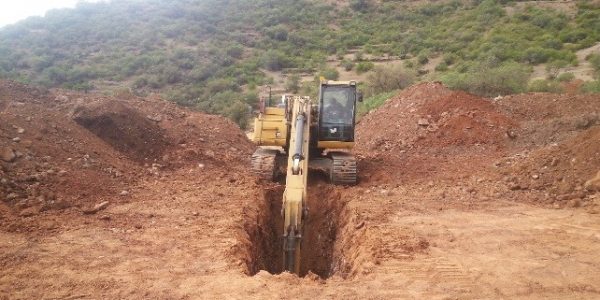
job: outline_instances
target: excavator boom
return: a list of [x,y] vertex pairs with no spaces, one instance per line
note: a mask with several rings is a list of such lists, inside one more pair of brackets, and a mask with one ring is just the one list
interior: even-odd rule
[[308,172],[311,111],[311,98],[295,96],[290,102],[292,106],[292,122],[290,130],[290,142],[287,167],[286,188],[283,197],[283,206],[282,206],[284,222],[283,235],[283,244],[284,270],[298,274],[300,273],[300,264],[301,246],[303,231],[303,223],[307,213],[307,184]]

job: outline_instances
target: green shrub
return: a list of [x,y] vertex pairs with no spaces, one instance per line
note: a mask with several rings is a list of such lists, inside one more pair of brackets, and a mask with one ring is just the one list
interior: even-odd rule
[[594,81],[589,81],[584,83],[581,87],[581,91],[585,92],[586,93],[600,93],[600,80],[596,80]]
[[344,59],[341,63],[341,65],[344,69],[346,71],[351,71],[354,67],[355,63],[351,61],[345,60]]
[[369,71],[373,69],[374,67],[374,63],[370,62],[359,62],[356,66],[356,72],[357,74],[361,74]]
[[442,72],[446,71],[448,70],[448,66],[445,62],[441,62],[435,67],[435,71]]
[[569,82],[574,80],[575,79],[575,75],[571,73],[567,72],[565,73],[563,73],[557,76],[557,81],[562,82]]
[[226,51],[228,53],[226,54],[234,58],[238,59],[242,57],[243,53],[243,47],[237,45],[229,47]]
[[449,66],[455,63],[458,59],[457,55],[456,55],[452,53],[444,55],[443,60],[444,63],[448,66]]
[[274,50],[270,50],[266,52],[262,55],[262,60],[264,67],[271,71],[279,71],[284,68],[293,67],[294,65],[288,56],[283,53],[279,51]]
[[555,79],[558,75],[561,69],[567,66],[568,62],[563,60],[559,60],[557,61],[553,61],[547,64],[546,66],[546,70],[548,74],[548,78],[551,79]]
[[592,66],[596,72],[600,72],[600,54],[595,54],[595,53],[587,56],[586,59]]
[[363,60],[363,53],[360,51],[359,51],[354,54],[354,61],[359,62]]
[[377,108],[383,104],[388,99],[394,96],[398,91],[389,91],[375,95],[365,98],[363,102],[358,104],[357,112],[358,118],[364,115],[372,110]]
[[285,87],[286,91],[296,94],[299,91],[300,87],[300,80],[301,80],[300,76],[296,74],[291,74],[293,75],[289,76],[286,82]]
[[339,77],[339,73],[336,69],[332,68],[326,68],[320,72],[320,75],[324,77],[329,80],[337,80]]
[[549,52],[545,49],[540,47],[532,47],[534,48],[529,48],[525,50],[524,59],[529,63],[535,65],[547,62],[550,56]]
[[397,64],[396,66],[382,66],[376,67],[372,73],[368,76],[366,81],[367,89],[367,95],[372,95],[403,89],[415,82],[417,77],[414,71],[410,70],[406,70]]
[[563,88],[561,87],[559,82],[552,80],[539,79],[531,82],[528,87],[528,91],[531,92],[540,92],[559,93],[563,92]]
[[246,104],[240,101],[237,101],[226,110],[225,114],[237,124],[243,130],[247,128],[250,115],[250,107]]
[[464,90],[482,96],[492,96],[512,94],[522,92],[526,90],[530,69],[522,65],[515,62],[510,62],[495,66],[486,63],[482,63],[469,67],[467,72],[461,73],[456,71],[447,73],[440,77],[442,81],[451,88]]
[[429,61],[428,57],[426,56],[428,55],[423,54],[419,54],[417,58],[417,62],[421,65],[427,64]]
[[370,4],[370,0],[352,0],[350,3],[350,7],[355,11],[363,12],[367,11],[370,7],[371,3]]

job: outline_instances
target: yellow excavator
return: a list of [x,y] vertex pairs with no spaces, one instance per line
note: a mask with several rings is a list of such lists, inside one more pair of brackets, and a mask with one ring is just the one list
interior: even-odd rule
[[357,181],[357,167],[355,157],[349,152],[354,145],[354,133],[357,102],[362,101],[362,95],[357,89],[356,81],[331,81],[321,80],[318,101],[314,101],[307,96],[282,96],[281,103],[274,106],[261,99],[260,113],[254,122],[254,132],[253,141],[261,147],[252,155],[252,171],[261,178],[275,181],[281,175],[286,175],[286,183],[283,199],[282,212],[284,221],[283,232],[283,259],[284,271],[299,274],[303,225],[308,214],[307,201],[307,184],[309,169],[324,172],[333,184],[346,185],[354,185]]

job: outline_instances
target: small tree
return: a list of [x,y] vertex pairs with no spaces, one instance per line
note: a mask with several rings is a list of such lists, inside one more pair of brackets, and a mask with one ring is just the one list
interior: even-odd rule
[[369,71],[373,69],[374,68],[374,64],[371,62],[359,62],[356,66],[356,70],[357,74],[361,74]]
[[323,70],[322,70],[320,74],[322,76],[330,80],[337,80],[339,77],[339,73],[336,69],[332,68],[327,68]]
[[370,7],[370,1],[368,0],[352,0],[350,4],[350,7],[355,11],[363,12],[367,11]]
[[285,87],[286,91],[296,94],[299,91],[300,87],[300,76],[296,74],[292,74],[292,75],[288,77]]
[[227,112],[228,117],[234,121],[235,123],[239,125],[241,129],[246,129],[248,124],[249,110],[249,106],[240,101],[238,101],[229,107],[229,108]]
[[549,79],[555,79],[558,75],[560,71],[560,69],[565,67],[569,64],[568,63],[567,61],[560,60],[558,61],[553,61],[547,64],[546,69],[548,76]]
[[396,90],[403,89],[415,82],[417,76],[413,70],[406,70],[397,64],[396,66],[386,66],[376,67],[373,72],[367,78],[367,91],[368,95],[373,95]]

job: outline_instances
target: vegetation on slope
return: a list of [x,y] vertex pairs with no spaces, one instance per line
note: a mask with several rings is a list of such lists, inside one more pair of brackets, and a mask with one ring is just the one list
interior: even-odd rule
[[[150,0],[122,0],[107,3],[80,3],[76,9],[53,10],[45,18],[35,17],[0,30],[0,76],[48,86],[86,90],[111,85],[129,87],[136,93],[160,92],[172,100],[210,112],[227,115],[242,122],[247,107],[255,104],[258,97],[257,87],[273,83],[267,72],[305,73],[338,76],[337,71],[326,66],[327,57],[337,56],[343,69],[358,73],[373,72],[373,63],[362,58],[386,55],[405,59],[406,74],[414,74],[434,57],[444,58],[435,68],[435,76],[453,87],[466,89],[484,95],[522,91],[527,88],[527,78],[532,66],[544,63],[562,66],[579,64],[574,52],[600,42],[600,7],[585,1],[580,1],[574,15],[532,5],[507,14],[506,6],[515,5],[509,1],[447,1],[417,5],[402,1],[351,0],[348,6],[313,0],[179,0],[170,1]],[[287,86],[290,90],[315,91],[312,87],[293,78]],[[396,88],[379,86],[374,93],[387,92]],[[343,57],[350,52],[356,52],[353,62]]]

